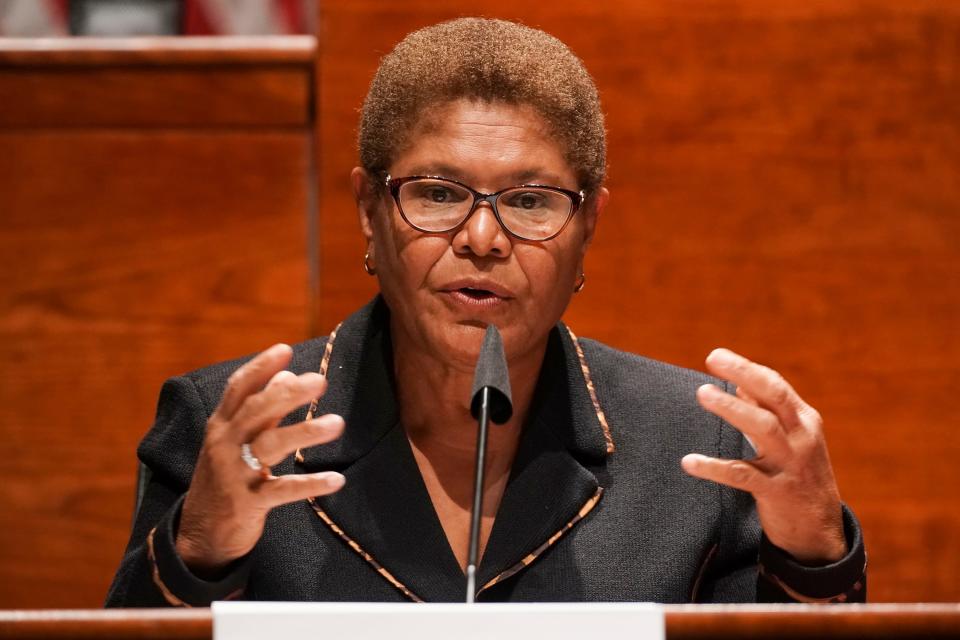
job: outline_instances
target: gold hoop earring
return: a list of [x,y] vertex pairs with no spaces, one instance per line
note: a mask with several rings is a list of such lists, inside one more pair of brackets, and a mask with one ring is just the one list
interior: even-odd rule
[[573,293],[578,293],[584,288],[586,279],[585,274],[581,272],[579,279],[573,290]]
[[375,267],[371,266],[370,261],[370,254],[368,250],[364,257],[363,267],[366,273],[370,276],[374,276],[376,273]]

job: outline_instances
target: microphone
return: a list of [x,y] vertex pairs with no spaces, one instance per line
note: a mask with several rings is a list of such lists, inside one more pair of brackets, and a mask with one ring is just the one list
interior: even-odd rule
[[475,466],[475,476],[468,555],[466,603],[474,603],[476,592],[476,567],[478,560],[479,542],[487,435],[490,420],[498,424],[505,424],[512,415],[512,395],[501,335],[495,325],[488,324],[476,366],[471,399],[471,414],[478,422],[478,435]]

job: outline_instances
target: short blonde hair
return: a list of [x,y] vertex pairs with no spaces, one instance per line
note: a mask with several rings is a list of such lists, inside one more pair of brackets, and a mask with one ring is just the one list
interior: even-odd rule
[[408,34],[381,62],[371,84],[362,109],[358,142],[361,163],[368,172],[379,175],[385,172],[428,106],[464,98],[532,106],[543,116],[565,152],[566,159],[576,174],[581,188],[590,193],[602,186],[606,168],[606,150],[604,120],[596,87],[582,62],[565,44],[545,32],[508,21],[478,18],[461,18],[424,28]]

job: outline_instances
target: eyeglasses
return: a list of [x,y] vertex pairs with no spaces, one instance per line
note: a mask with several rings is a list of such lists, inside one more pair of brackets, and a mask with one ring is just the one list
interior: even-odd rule
[[583,191],[577,192],[557,187],[533,184],[512,187],[490,194],[482,193],[457,181],[435,176],[414,176],[395,178],[387,175],[385,182],[405,222],[415,229],[427,233],[442,233],[454,230],[467,220],[481,201],[489,203],[499,223],[507,233],[522,240],[533,241],[546,241],[558,235],[565,227],[585,198]]

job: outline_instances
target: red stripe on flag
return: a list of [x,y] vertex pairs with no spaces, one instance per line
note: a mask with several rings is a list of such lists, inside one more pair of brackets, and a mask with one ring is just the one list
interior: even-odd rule
[[219,35],[220,33],[210,21],[205,9],[204,3],[200,0],[186,0],[184,8],[184,18],[183,33],[186,35]]

